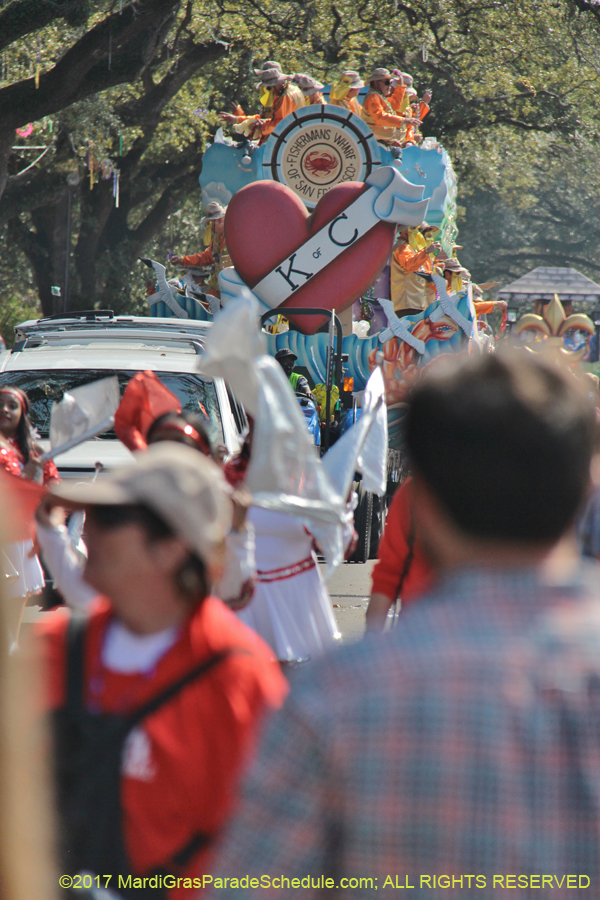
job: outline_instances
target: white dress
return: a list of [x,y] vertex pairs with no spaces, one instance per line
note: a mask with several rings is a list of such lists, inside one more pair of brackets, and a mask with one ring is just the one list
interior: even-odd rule
[[257,577],[253,597],[249,605],[238,614],[242,621],[257,632],[270,645],[279,661],[302,661],[312,658],[330,648],[341,636],[336,623],[327,589],[322,579],[312,548],[312,539],[298,519],[289,515],[253,507],[247,516],[254,527]]
[[6,544],[3,548],[3,556],[0,562],[0,569],[4,571],[5,581],[4,595],[9,599],[25,597],[41,593],[44,588],[44,574],[38,558],[33,552],[33,542],[28,540]]

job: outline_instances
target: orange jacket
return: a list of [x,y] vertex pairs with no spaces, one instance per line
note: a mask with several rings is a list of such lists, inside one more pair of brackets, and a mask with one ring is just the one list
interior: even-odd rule
[[493,312],[495,308],[494,301],[474,301],[473,305],[477,316],[489,314]]
[[[372,593],[382,593],[393,602],[398,595],[398,589],[409,551],[409,538],[412,528],[412,480],[409,476],[397,489],[392,500],[386,520],[384,531],[378,549],[378,560],[372,572]],[[432,580],[432,571],[424,557],[417,535],[413,540],[413,557],[405,576],[400,593],[403,606],[415,599],[427,590]]]
[[184,256],[181,258],[183,266],[202,267],[215,264],[214,258],[211,245],[201,253],[193,254]]
[[276,127],[286,116],[295,111],[297,107],[293,97],[288,94],[285,90],[276,100],[272,108],[271,117],[263,123],[261,130],[261,138],[260,143],[264,143],[268,137]]
[[359,100],[355,97],[349,99],[345,98],[341,99],[328,99],[328,104],[336,106],[349,110],[359,117],[361,116],[362,109]]
[[[418,118],[422,121],[428,113],[430,109],[428,105],[420,101]],[[407,142],[414,142],[414,125],[408,125],[405,140]],[[404,112],[411,118],[416,118],[417,116],[412,107],[408,107]]]
[[[87,628],[85,651],[86,699],[105,713],[134,711],[203,660],[224,649],[232,647],[232,653],[206,676],[193,683],[137,726],[148,746],[147,772],[121,775],[124,838],[134,874],[143,875],[159,868],[197,833],[216,835],[232,809],[241,772],[247,762],[266,711],[281,706],[288,687],[270,650],[256,634],[246,627],[218,599],[208,597],[183,625],[178,639],[159,660],[152,672],[125,674],[106,669],[102,662],[102,644],[113,615],[109,600],[99,597],[94,601]],[[65,698],[67,613],[64,608],[54,611],[40,627],[46,651],[48,702],[51,709],[62,707]],[[181,877],[194,878],[207,871],[207,850],[203,847],[185,866]],[[182,886],[168,890],[169,900],[182,900],[193,895]]]
[[[374,90],[370,91],[365,98],[362,109],[362,117],[369,125],[378,140],[403,140],[406,128],[406,121],[401,109],[406,88],[404,84],[398,84],[392,94],[386,98]],[[390,113],[389,109],[390,105],[395,113]]]
[[[212,237],[211,244],[202,252],[181,257],[183,266],[202,267],[215,264],[215,260],[213,250],[213,244],[217,236]],[[225,235],[220,235],[219,248],[219,253],[221,258],[227,252],[225,244]]]
[[398,246],[394,252],[394,257],[400,266],[410,273],[414,272],[421,268],[430,275],[433,271],[433,264],[427,248],[417,252],[407,243],[398,244]]

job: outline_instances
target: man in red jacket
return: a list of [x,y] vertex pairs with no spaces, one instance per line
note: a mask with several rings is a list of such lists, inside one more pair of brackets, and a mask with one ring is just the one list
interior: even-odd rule
[[86,617],[57,610],[43,626],[47,651],[49,702],[54,713],[58,799],[63,841],[63,866],[72,875],[84,869],[122,897],[180,900],[196,895],[213,842],[231,811],[241,770],[246,763],[264,714],[282,703],[287,686],[267,646],[216,599],[209,596],[211,583],[220,573],[224,538],[232,516],[221,472],[213,462],[187,446],[162,442],[137,455],[137,463],[93,484],[62,485],[53,492],[59,504],[85,508],[88,557],[84,577],[100,593]]

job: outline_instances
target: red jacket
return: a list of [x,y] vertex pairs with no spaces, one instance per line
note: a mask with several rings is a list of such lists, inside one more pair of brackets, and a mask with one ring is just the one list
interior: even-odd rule
[[[135,710],[200,661],[225,648],[242,648],[217,665],[208,676],[193,683],[139,725],[147,753],[133,774],[121,775],[125,842],[134,873],[140,876],[160,866],[188,842],[195,833],[217,834],[231,812],[239,779],[253,746],[262,719],[267,710],[281,706],[288,687],[268,647],[217,599],[208,597],[186,623],[177,642],[165,653],[151,673],[122,674],[105,669],[101,662],[102,642],[113,612],[107,599],[98,597],[93,606],[88,627],[86,661],[87,702],[97,703],[104,712],[126,712]],[[60,608],[41,627],[47,650],[49,701],[51,709],[62,706],[65,694],[65,636],[69,613]],[[207,849],[200,850],[185,869],[182,877],[195,878],[207,871]],[[197,896],[191,884],[169,890],[170,900]]]
[[[380,593],[390,598],[392,602],[397,598],[399,585],[409,550],[409,536],[411,531],[412,509],[412,480],[409,476],[396,491],[389,509],[382,538],[378,550],[378,560],[372,572],[372,593]],[[415,599],[429,587],[432,579],[431,569],[423,555],[417,534],[413,543],[414,555],[405,577],[400,594],[403,606]]]

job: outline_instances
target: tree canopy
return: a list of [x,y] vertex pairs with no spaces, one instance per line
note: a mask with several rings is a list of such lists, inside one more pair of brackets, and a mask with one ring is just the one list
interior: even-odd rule
[[0,264],[0,286],[5,309],[39,300],[45,315],[63,308],[66,290],[69,308],[109,307],[118,311],[143,310],[144,278],[136,257],[199,250],[200,189],[198,183],[202,153],[220,125],[216,114],[238,100],[250,112],[259,105],[251,69],[267,59],[278,58],[285,72],[303,71],[330,82],[343,67],[365,72],[380,64],[411,72],[418,90],[433,89],[432,110],[423,123],[423,133],[437,136],[451,154],[459,185],[461,259],[479,280],[509,281],[536,265],[568,265],[598,278],[600,115],[595,101],[600,79],[600,4],[592,0],[295,0],[105,0],[11,0],[0,9],[0,230],[3,248]]

